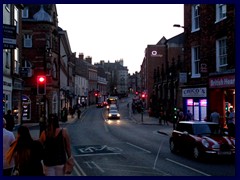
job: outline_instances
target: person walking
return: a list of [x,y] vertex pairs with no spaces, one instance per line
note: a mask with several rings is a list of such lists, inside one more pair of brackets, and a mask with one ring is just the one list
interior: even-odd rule
[[41,143],[37,140],[33,140],[29,131],[28,127],[24,126],[20,126],[18,129],[17,136],[16,140],[12,143],[6,155],[6,159],[9,165],[14,158],[15,164],[15,169],[17,169],[19,174],[17,175],[22,176],[44,176],[42,164],[41,162],[43,158],[43,147]]
[[184,121],[185,116],[184,115],[183,111],[180,109],[178,113],[178,118],[177,123],[181,121]]
[[6,156],[7,152],[9,149],[11,145],[15,140],[15,136],[14,136],[13,132],[9,131],[5,128],[6,126],[6,121],[3,117],[3,176],[11,176],[11,174],[15,165],[14,160],[12,159],[9,164],[6,160]]
[[80,106],[77,110],[78,119],[80,119],[81,113]]
[[6,129],[10,131],[13,131],[14,125],[15,127],[14,116],[12,115],[12,111],[10,110],[8,110],[6,115],[4,115],[4,117],[6,121]]
[[70,139],[66,128],[60,128],[59,123],[58,117],[56,115],[52,114],[51,114],[48,119],[48,123],[47,128],[45,131],[43,131],[40,137],[40,142],[44,145],[44,149],[45,153],[43,160],[44,166],[44,171],[46,176],[62,176],[66,173],[65,172],[64,166],[67,161],[66,154],[68,158],[71,158],[71,154]]

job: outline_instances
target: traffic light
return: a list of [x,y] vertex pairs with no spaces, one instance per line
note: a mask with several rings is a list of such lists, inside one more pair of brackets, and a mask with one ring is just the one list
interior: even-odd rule
[[46,93],[46,76],[40,75],[41,76],[37,76],[37,94],[40,95],[45,95]]
[[97,97],[98,95],[97,91],[96,93],[95,91],[94,96]]
[[173,108],[174,112],[174,118],[176,121],[177,117],[177,108],[175,107]]

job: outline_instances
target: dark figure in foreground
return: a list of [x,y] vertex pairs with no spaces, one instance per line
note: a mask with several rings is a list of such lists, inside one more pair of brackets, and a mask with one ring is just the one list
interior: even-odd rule
[[33,140],[30,134],[28,127],[22,126],[21,125],[18,129],[18,134],[16,140],[12,144],[7,154],[6,158],[8,163],[10,163],[13,158],[15,161],[15,166],[18,170],[19,176],[44,176],[43,169],[41,161],[43,158],[43,147],[41,143],[37,140]]

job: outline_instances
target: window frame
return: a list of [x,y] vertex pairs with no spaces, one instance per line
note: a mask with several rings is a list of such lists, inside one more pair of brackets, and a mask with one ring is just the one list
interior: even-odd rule
[[[227,4],[216,4],[216,23],[221,21],[227,18]],[[223,15],[224,13],[223,12],[223,8],[225,8],[225,16]]]
[[30,8],[26,7],[22,10],[22,18],[24,18],[24,19],[29,17],[29,9]]
[[[191,13],[192,19],[192,32],[194,32],[200,30],[200,26],[199,22],[200,20],[199,9],[200,5],[199,4],[196,4],[192,5],[192,15]],[[196,9],[197,7],[197,11]],[[196,22],[197,20],[197,24]]]
[[[221,38],[220,38],[216,40],[216,70],[217,72],[221,72],[225,71],[228,65],[227,52],[227,38],[226,36]],[[224,46],[226,47],[220,47],[220,42],[223,42],[224,40]],[[221,63],[221,59],[225,60]]]
[[[30,34],[25,33],[24,36],[24,48],[32,48],[33,44],[32,43],[32,35]],[[29,45],[28,46],[28,44],[29,44]]]
[[191,58],[192,66],[191,64],[192,70],[192,78],[199,78],[201,76],[200,71],[200,46],[195,46],[191,48]]

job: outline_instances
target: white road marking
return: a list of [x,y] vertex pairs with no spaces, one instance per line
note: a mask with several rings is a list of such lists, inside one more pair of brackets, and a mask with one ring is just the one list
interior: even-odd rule
[[145,149],[130,143],[126,142],[126,144],[127,144],[134,147],[139,149],[148,153],[150,153],[152,152]]
[[162,147],[163,143],[163,141],[161,141],[158,151],[157,155],[156,156],[154,164],[153,169],[156,169],[156,165],[160,151]]
[[178,162],[170,159],[168,158],[166,158],[166,160],[176,164],[183,167],[187,168],[198,173],[202,174],[206,176],[211,176],[211,175],[198,170],[190,167],[181,163]]
[[91,162],[98,170],[99,168],[99,172],[100,170],[103,174],[105,171],[93,161],[91,161]]
[[[74,170],[78,175],[79,176],[86,176],[86,174],[83,170],[79,165],[75,159],[74,158],[74,163],[75,167],[74,165]],[[80,170],[80,174],[79,172]],[[76,169],[76,167],[77,167],[77,168]],[[79,171],[78,172],[78,170],[79,170]]]

